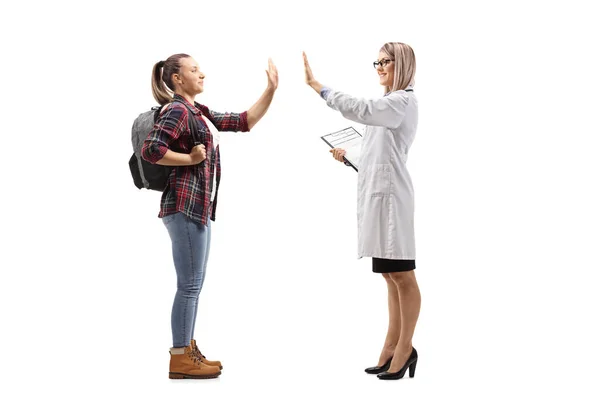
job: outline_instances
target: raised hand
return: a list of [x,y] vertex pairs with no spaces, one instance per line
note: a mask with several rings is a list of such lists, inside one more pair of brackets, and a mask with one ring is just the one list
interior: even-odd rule
[[305,52],[303,52],[303,56],[305,73],[305,79],[307,84],[310,85],[315,81],[315,79],[310,66]]
[[320,93],[323,86],[315,79],[310,66],[306,55],[304,51],[303,54],[304,63],[305,75],[305,79],[307,84],[311,87],[318,93]]
[[271,90],[276,90],[278,86],[278,72],[271,58],[269,58],[268,63],[268,70],[266,70],[266,71],[268,78],[268,88],[273,89]]

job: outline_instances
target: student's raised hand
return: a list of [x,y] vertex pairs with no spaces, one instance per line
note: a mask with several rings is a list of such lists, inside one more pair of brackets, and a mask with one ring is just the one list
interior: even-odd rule
[[205,145],[201,144],[193,147],[190,153],[190,154],[192,161],[192,165],[194,165],[198,164],[202,162],[206,159],[206,150]]
[[334,158],[338,161],[343,162],[344,162],[344,157],[346,153],[346,151],[342,149],[338,148],[335,148],[330,150],[330,153],[332,153]]
[[278,86],[278,72],[271,58],[269,58],[268,63],[268,70],[266,70],[266,71],[268,78],[268,88],[274,90],[276,90]]

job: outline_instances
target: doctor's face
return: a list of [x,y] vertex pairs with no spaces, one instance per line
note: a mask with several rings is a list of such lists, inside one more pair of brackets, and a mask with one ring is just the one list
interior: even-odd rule
[[376,69],[379,76],[381,86],[387,86],[392,87],[393,85],[395,64],[394,60],[383,52],[380,51],[378,60],[375,63]]

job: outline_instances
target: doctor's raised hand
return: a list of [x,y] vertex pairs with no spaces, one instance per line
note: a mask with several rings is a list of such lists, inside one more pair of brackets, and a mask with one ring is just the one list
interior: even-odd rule
[[[365,66],[374,68],[373,80],[383,87],[383,95],[369,99],[354,96],[321,84],[315,78],[305,53],[303,54],[306,83],[322,97],[328,107],[341,113],[344,118],[365,125],[365,129],[360,150],[360,164],[358,168],[357,190],[358,258],[371,257],[373,272],[378,273],[385,279],[388,295],[389,325],[377,365],[364,371],[370,374],[377,374],[378,378],[387,380],[403,378],[408,369],[410,377],[414,377],[418,356],[413,346],[413,335],[420,310],[421,298],[415,275],[414,200],[412,181],[406,164],[409,149],[415,137],[418,120],[418,104],[413,88],[416,65],[415,56],[411,47],[403,43],[389,42],[380,47],[376,60],[365,60]],[[335,148],[330,151],[335,159],[342,162],[345,154],[344,149]]]
[[305,77],[306,83],[310,86],[311,86],[318,94],[323,87],[323,86],[315,79],[310,66],[305,52],[303,52],[303,56],[305,72]]
[[[321,93],[324,87],[315,79],[312,70],[310,66],[305,52],[303,52],[303,56],[305,72],[305,77],[306,83],[318,93]],[[343,149],[339,148],[335,148],[329,150],[329,151],[337,161],[344,162],[344,157],[347,152]]]

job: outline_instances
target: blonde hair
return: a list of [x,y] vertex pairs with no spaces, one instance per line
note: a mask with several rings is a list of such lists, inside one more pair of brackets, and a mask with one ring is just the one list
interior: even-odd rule
[[154,65],[152,73],[152,88],[153,96],[160,105],[164,105],[170,103],[173,99],[173,94],[175,90],[172,80],[172,75],[180,73],[180,61],[185,58],[189,58],[190,56],[186,54],[176,54],[169,57],[167,60],[158,62]]
[[388,42],[381,47],[380,51],[386,54],[390,59],[394,61],[394,78],[392,87],[386,86],[385,89],[385,93],[406,89],[409,85],[414,84],[414,78],[416,70],[416,61],[413,49],[409,45],[398,42]]

